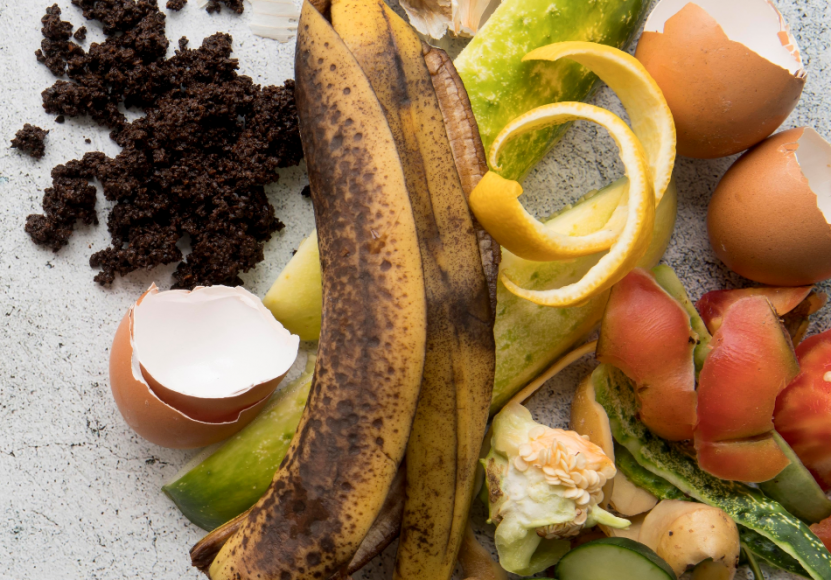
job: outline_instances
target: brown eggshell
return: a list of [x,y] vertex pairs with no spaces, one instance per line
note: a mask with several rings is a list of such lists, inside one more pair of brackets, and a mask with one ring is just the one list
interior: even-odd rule
[[241,411],[269,397],[275,390],[285,376],[285,374],[270,381],[256,385],[250,389],[232,397],[220,398],[201,398],[188,395],[169,389],[157,381],[142,366],[141,370],[144,378],[152,390],[162,401],[192,418],[209,423],[230,422],[234,421]]
[[709,205],[708,216],[708,232],[714,252],[730,269],[749,279],[772,286],[800,286],[811,285],[831,277],[831,228],[817,206],[817,198],[803,174],[795,154],[805,128],[796,128],[776,134],[744,154],[727,172],[717,187]]
[[677,133],[677,150],[680,155],[697,158],[716,158],[738,153],[758,143],[776,130],[788,116],[798,102],[805,83],[804,75],[796,76],[752,51],[740,43],[730,40],[714,18],[699,6],[690,3],[665,22],[663,33],[645,31],[638,44],[636,55],[661,88],[674,117]]
[[164,447],[186,449],[206,446],[226,439],[243,428],[256,417],[269,400],[268,395],[248,408],[241,411],[238,418],[232,422],[213,423],[198,421],[187,416],[161,401],[146,384],[136,380],[133,375],[132,366],[131,326],[133,309],[131,308],[119,325],[112,346],[110,358],[110,380],[113,396],[122,415],[129,426],[144,438],[153,443]]

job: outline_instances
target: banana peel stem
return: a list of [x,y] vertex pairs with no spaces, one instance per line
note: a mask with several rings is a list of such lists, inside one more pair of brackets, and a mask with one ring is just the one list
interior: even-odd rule
[[558,360],[524,388],[511,399],[508,404],[521,404],[530,397],[542,386],[549,380],[558,374],[573,363],[587,355],[595,353],[597,345],[597,341],[592,341],[577,348],[567,354]]

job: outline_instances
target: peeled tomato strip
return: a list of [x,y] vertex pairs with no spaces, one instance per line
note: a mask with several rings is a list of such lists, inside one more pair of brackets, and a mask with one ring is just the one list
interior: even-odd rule
[[[626,221],[609,250],[578,282],[556,289],[537,291],[523,289],[513,282],[507,274],[502,273],[502,280],[508,290],[520,297],[544,306],[565,307],[579,304],[611,287],[633,269],[648,247],[651,239],[656,205],[652,182],[643,147],[631,129],[617,116],[606,110],[589,104],[574,102],[563,102],[537,108],[515,119],[505,127],[493,144],[491,164],[498,170],[498,155],[502,146],[514,138],[532,131],[577,120],[592,121],[606,128],[615,140],[629,180],[628,202],[621,211],[626,210]],[[549,230],[527,212],[516,198],[516,191],[511,188],[494,187],[486,177],[472,193],[470,200],[471,209],[485,228],[500,244],[513,253],[526,259],[545,261],[562,259],[564,248],[568,251],[583,244],[591,245],[606,237],[610,229],[583,236],[566,236]],[[617,220],[614,214],[609,222]]]
[[570,41],[552,44],[532,51],[524,57],[522,61],[537,60],[555,61],[564,58],[575,61],[593,72],[616,93],[627,112],[633,131],[642,144],[647,157],[655,190],[656,204],[660,201],[669,184],[676,157],[676,133],[672,114],[658,85],[640,62],[629,54],[613,47],[589,42]]

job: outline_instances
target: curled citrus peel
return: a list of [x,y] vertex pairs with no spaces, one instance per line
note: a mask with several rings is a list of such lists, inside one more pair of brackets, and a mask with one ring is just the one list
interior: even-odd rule
[[633,131],[641,142],[651,171],[657,204],[662,198],[669,184],[676,157],[676,132],[673,117],[661,90],[642,64],[637,59],[625,52],[609,46],[588,42],[571,41],[552,44],[532,51],[524,57],[522,61],[554,61],[565,58],[575,61],[593,72],[616,93],[627,113]]
[[[651,177],[642,146],[633,132],[619,117],[604,109],[583,103],[565,102],[540,107],[515,119],[503,131],[494,143],[491,155],[498,156],[500,147],[512,137],[533,130],[581,119],[594,122],[607,129],[617,144],[629,181],[629,192],[604,228],[597,232],[583,236],[569,236],[547,230],[544,225],[527,213],[515,196],[522,188],[490,171],[471,194],[470,205],[477,218],[496,240],[514,254],[529,260],[546,261],[571,258],[610,249],[578,282],[556,289],[537,291],[526,290],[518,286],[504,272],[501,278],[507,289],[516,295],[541,305],[563,307],[578,304],[611,287],[636,265],[649,246],[655,217],[655,199]],[[585,243],[589,251],[576,252]],[[624,225],[616,230],[622,220]]]
[[[675,130],[671,114],[659,88],[640,63],[628,54],[613,48],[586,42],[563,42],[538,49],[526,55],[525,60],[553,60],[569,58],[582,64],[597,74],[617,92],[632,122],[632,129],[613,113],[584,103],[563,102],[537,108],[511,121],[496,138],[489,153],[489,162],[494,171],[489,172],[471,194],[470,206],[480,223],[506,249],[526,260],[541,261],[566,260],[608,251],[579,282],[555,289],[536,291],[522,289],[503,272],[502,280],[508,290],[518,296],[540,305],[562,307],[578,305],[612,286],[626,275],[643,255],[651,239],[656,206],[668,187],[675,158]],[[617,144],[629,181],[629,191],[605,225],[600,230],[579,236],[570,236],[542,223],[526,211],[517,198],[523,193],[520,183],[499,177],[499,156],[506,144],[526,133],[575,120],[591,120],[607,129]]]

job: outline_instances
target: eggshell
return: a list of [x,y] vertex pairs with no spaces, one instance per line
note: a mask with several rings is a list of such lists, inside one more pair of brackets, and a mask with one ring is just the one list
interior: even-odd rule
[[110,360],[110,381],[112,393],[120,412],[129,426],[144,438],[153,443],[165,447],[186,449],[206,446],[226,439],[243,428],[256,417],[269,400],[268,396],[240,412],[237,419],[229,422],[210,423],[192,419],[164,402],[155,395],[146,383],[136,379],[133,373],[131,335],[132,307],[119,324],[112,346]]
[[[805,83],[804,72],[800,69],[795,74],[756,53],[743,44],[730,39],[716,20],[705,10],[696,4],[689,3],[664,23],[663,32],[645,31],[638,44],[636,55],[661,88],[675,119],[677,134],[677,150],[680,155],[697,158],[716,158],[740,152],[758,143],[776,130],[797,104]],[[771,33],[769,42],[781,45],[781,38]],[[798,51],[793,47],[794,58],[798,59]]]
[[798,149],[809,145],[800,141],[807,128],[795,128],[772,136],[743,155],[727,172],[717,187],[709,205],[708,216],[708,232],[714,252],[730,269],[749,279],[772,286],[807,286],[831,277],[831,227],[818,206],[818,196],[811,188],[797,158]]

